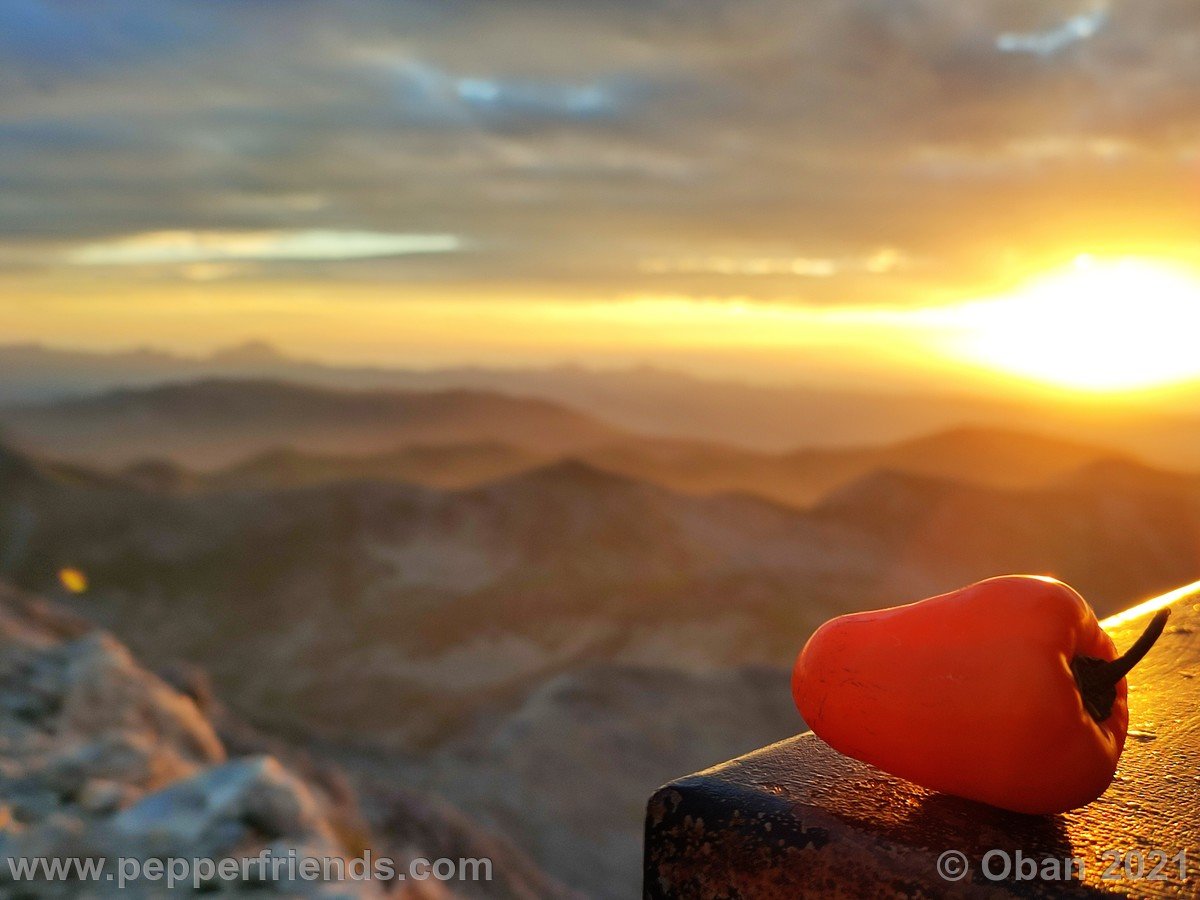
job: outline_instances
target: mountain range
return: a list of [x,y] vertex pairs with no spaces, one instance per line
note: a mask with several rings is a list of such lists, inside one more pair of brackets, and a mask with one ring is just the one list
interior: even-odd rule
[[0,406],[35,406],[111,392],[207,380],[272,381],[335,389],[432,392],[464,390],[551,401],[637,434],[722,444],[778,454],[802,447],[836,447],[896,442],[963,425],[1031,432],[1110,447],[1168,468],[1195,468],[1200,425],[1195,385],[1170,393],[1110,397],[967,394],[951,383],[942,390],[858,390],[815,384],[749,384],[695,376],[647,366],[606,370],[571,365],[542,369],[460,367],[427,369],[327,365],[286,355],[267,343],[255,342],[200,358],[152,350],[104,353],[66,350],[39,345],[0,345]]
[[[246,476],[238,483],[189,485],[136,472],[105,472],[12,450],[0,451],[0,572],[25,588],[54,593],[75,611],[111,629],[155,666],[181,658],[205,665],[232,707],[259,727],[321,749],[364,785],[413,786],[448,797],[473,819],[512,837],[552,875],[596,897],[623,896],[636,889],[640,804],[657,783],[802,728],[787,698],[787,666],[809,632],[833,614],[911,600],[1004,572],[1052,573],[1081,589],[1101,614],[1200,576],[1200,481],[1103,451],[1034,437],[967,430],[839,457],[835,487],[804,508],[745,493],[690,494],[567,456],[465,486],[414,485],[388,471],[301,478]],[[70,596],[57,580],[65,567],[86,573],[87,592]],[[928,473],[939,464],[956,477]]]
[[611,441],[619,432],[592,418],[549,402],[478,391],[352,391],[297,386],[280,382],[213,380],[140,389],[121,389],[108,394],[7,411],[0,420],[21,444],[62,457],[115,467],[160,455],[186,465],[209,467],[230,463],[267,448],[285,446],[301,451],[375,453],[412,443],[447,443],[495,440],[544,452],[561,452]]
[[[1113,457],[1113,452],[1096,446],[1049,437],[982,427],[955,429],[890,445],[802,450],[779,454],[756,452],[714,443],[633,436],[578,449],[568,455],[595,468],[691,494],[747,493],[797,507],[808,506],[835,489],[879,469],[954,479],[996,487],[1023,488],[1043,486],[1087,464]],[[220,471],[204,475],[174,469],[173,479],[194,489],[260,489],[368,479],[400,481],[435,487],[468,487],[553,462],[554,455],[493,442],[473,444],[411,445],[383,454],[360,456],[324,456],[289,450],[267,451]]]
[[801,449],[780,453],[751,450],[731,444],[638,434],[554,402],[481,391],[345,390],[266,381],[212,380],[135,389],[0,411],[9,441],[33,452],[88,465],[104,465],[150,485],[196,490],[296,488],[352,480],[388,480],[441,488],[464,488],[572,458],[598,469],[690,494],[746,493],[794,506],[807,506],[834,489],[880,469],[966,481],[994,487],[1029,488],[1045,485],[1087,463],[1121,454],[1102,446],[1055,436],[978,426],[962,427],[889,444]]

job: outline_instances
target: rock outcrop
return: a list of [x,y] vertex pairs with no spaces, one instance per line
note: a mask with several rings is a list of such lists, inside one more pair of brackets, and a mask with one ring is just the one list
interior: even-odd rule
[[[216,699],[204,671],[182,663],[155,674],[142,667],[119,641],[60,607],[0,583],[0,896],[49,897],[161,896],[193,890],[193,870],[174,891],[166,889],[165,877],[118,880],[153,860],[254,860],[264,854],[285,864],[275,872],[244,866],[234,878],[221,874],[203,879],[200,890],[234,894],[368,898],[382,896],[428,900],[482,897],[527,900],[576,896],[547,876],[507,841],[482,829],[443,802],[389,785],[371,800],[369,820],[342,770],[241,720]],[[415,859],[488,859],[491,877],[485,881],[362,880],[360,859],[384,859],[403,874]],[[33,879],[14,871],[11,860],[104,861],[98,878],[84,877],[77,867],[52,877],[42,868]],[[288,858],[330,861],[332,877],[309,878],[285,865]]]
[[[339,838],[333,801],[268,755],[231,759],[212,725],[192,700],[138,665],[119,642],[44,602],[0,586],[0,863],[0,885],[42,896],[102,895],[116,890],[117,859],[250,858],[269,848],[275,854],[346,859],[350,851]],[[63,860],[103,858],[108,862],[99,882],[82,884],[77,873],[65,880],[39,874],[36,885],[14,876],[8,858]],[[243,884],[221,882],[222,891],[271,890],[291,896],[376,896],[384,885],[330,883],[285,879]],[[165,889],[161,880],[126,883],[124,893],[159,897]]]

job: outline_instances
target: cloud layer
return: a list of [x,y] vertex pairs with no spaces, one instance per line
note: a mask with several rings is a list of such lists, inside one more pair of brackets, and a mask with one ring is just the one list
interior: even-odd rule
[[242,261],[337,261],[404,256],[414,254],[451,252],[461,248],[462,242],[453,235],[394,234],[351,231],[308,230],[289,232],[206,232],[184,231],[155,232],[119,239],[85,244],[67,253],[67,261],[74,265],[93,266],[100,265],[137,266]]
[[[567,0],[361,0],[352,4],[215,0],[10,0],[0,34],[0,265],[51,270],[85,261],[180,265],[237,260],[230,275],[268,278],[318,270],[323,276],[542,289],[560,294],[711,291],[714,266],[731,292],[815,301],[914,297],[932,285],[969,284],[1045,256],[1146,243],[1183,246],[1194,241],[1200,96],[1200,16],[1192,0],[1080,2],[915,0]],[[890,264],[867,264],[886,248]],[[246,241],[269,248],[244,256]]]

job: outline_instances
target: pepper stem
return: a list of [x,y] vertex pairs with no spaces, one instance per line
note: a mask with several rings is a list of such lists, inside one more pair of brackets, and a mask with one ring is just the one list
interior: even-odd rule
[[1077,656],[1072,660],[1071,667],[1085,707],[1095,721],[1102,722],[1110,717],[1116,698],[1116,686],[1143,658],[1154,645],[1162,634],[1170,614],[1170,609],[1163,609],[1156,613],[1141,636],[1123,655],[1112,660],[1105,660],[1093,657]]

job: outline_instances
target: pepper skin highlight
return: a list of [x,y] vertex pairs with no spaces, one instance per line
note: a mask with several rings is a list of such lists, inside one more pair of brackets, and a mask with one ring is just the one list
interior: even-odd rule
[[836,750],[928,788],[1023,813],[1052,814],[1086,805],[1104,792],[1113,779],[1129,728],[1125,675],[1161,635],[1168,613],[1159,611],[1140,640],[1121,658],[1084,598],[1057,580],[1030,576],[1004,576],[901,607],[844,616],[827,622],[812,636],[798,657],[792,676],[793,698],[808,727]]

